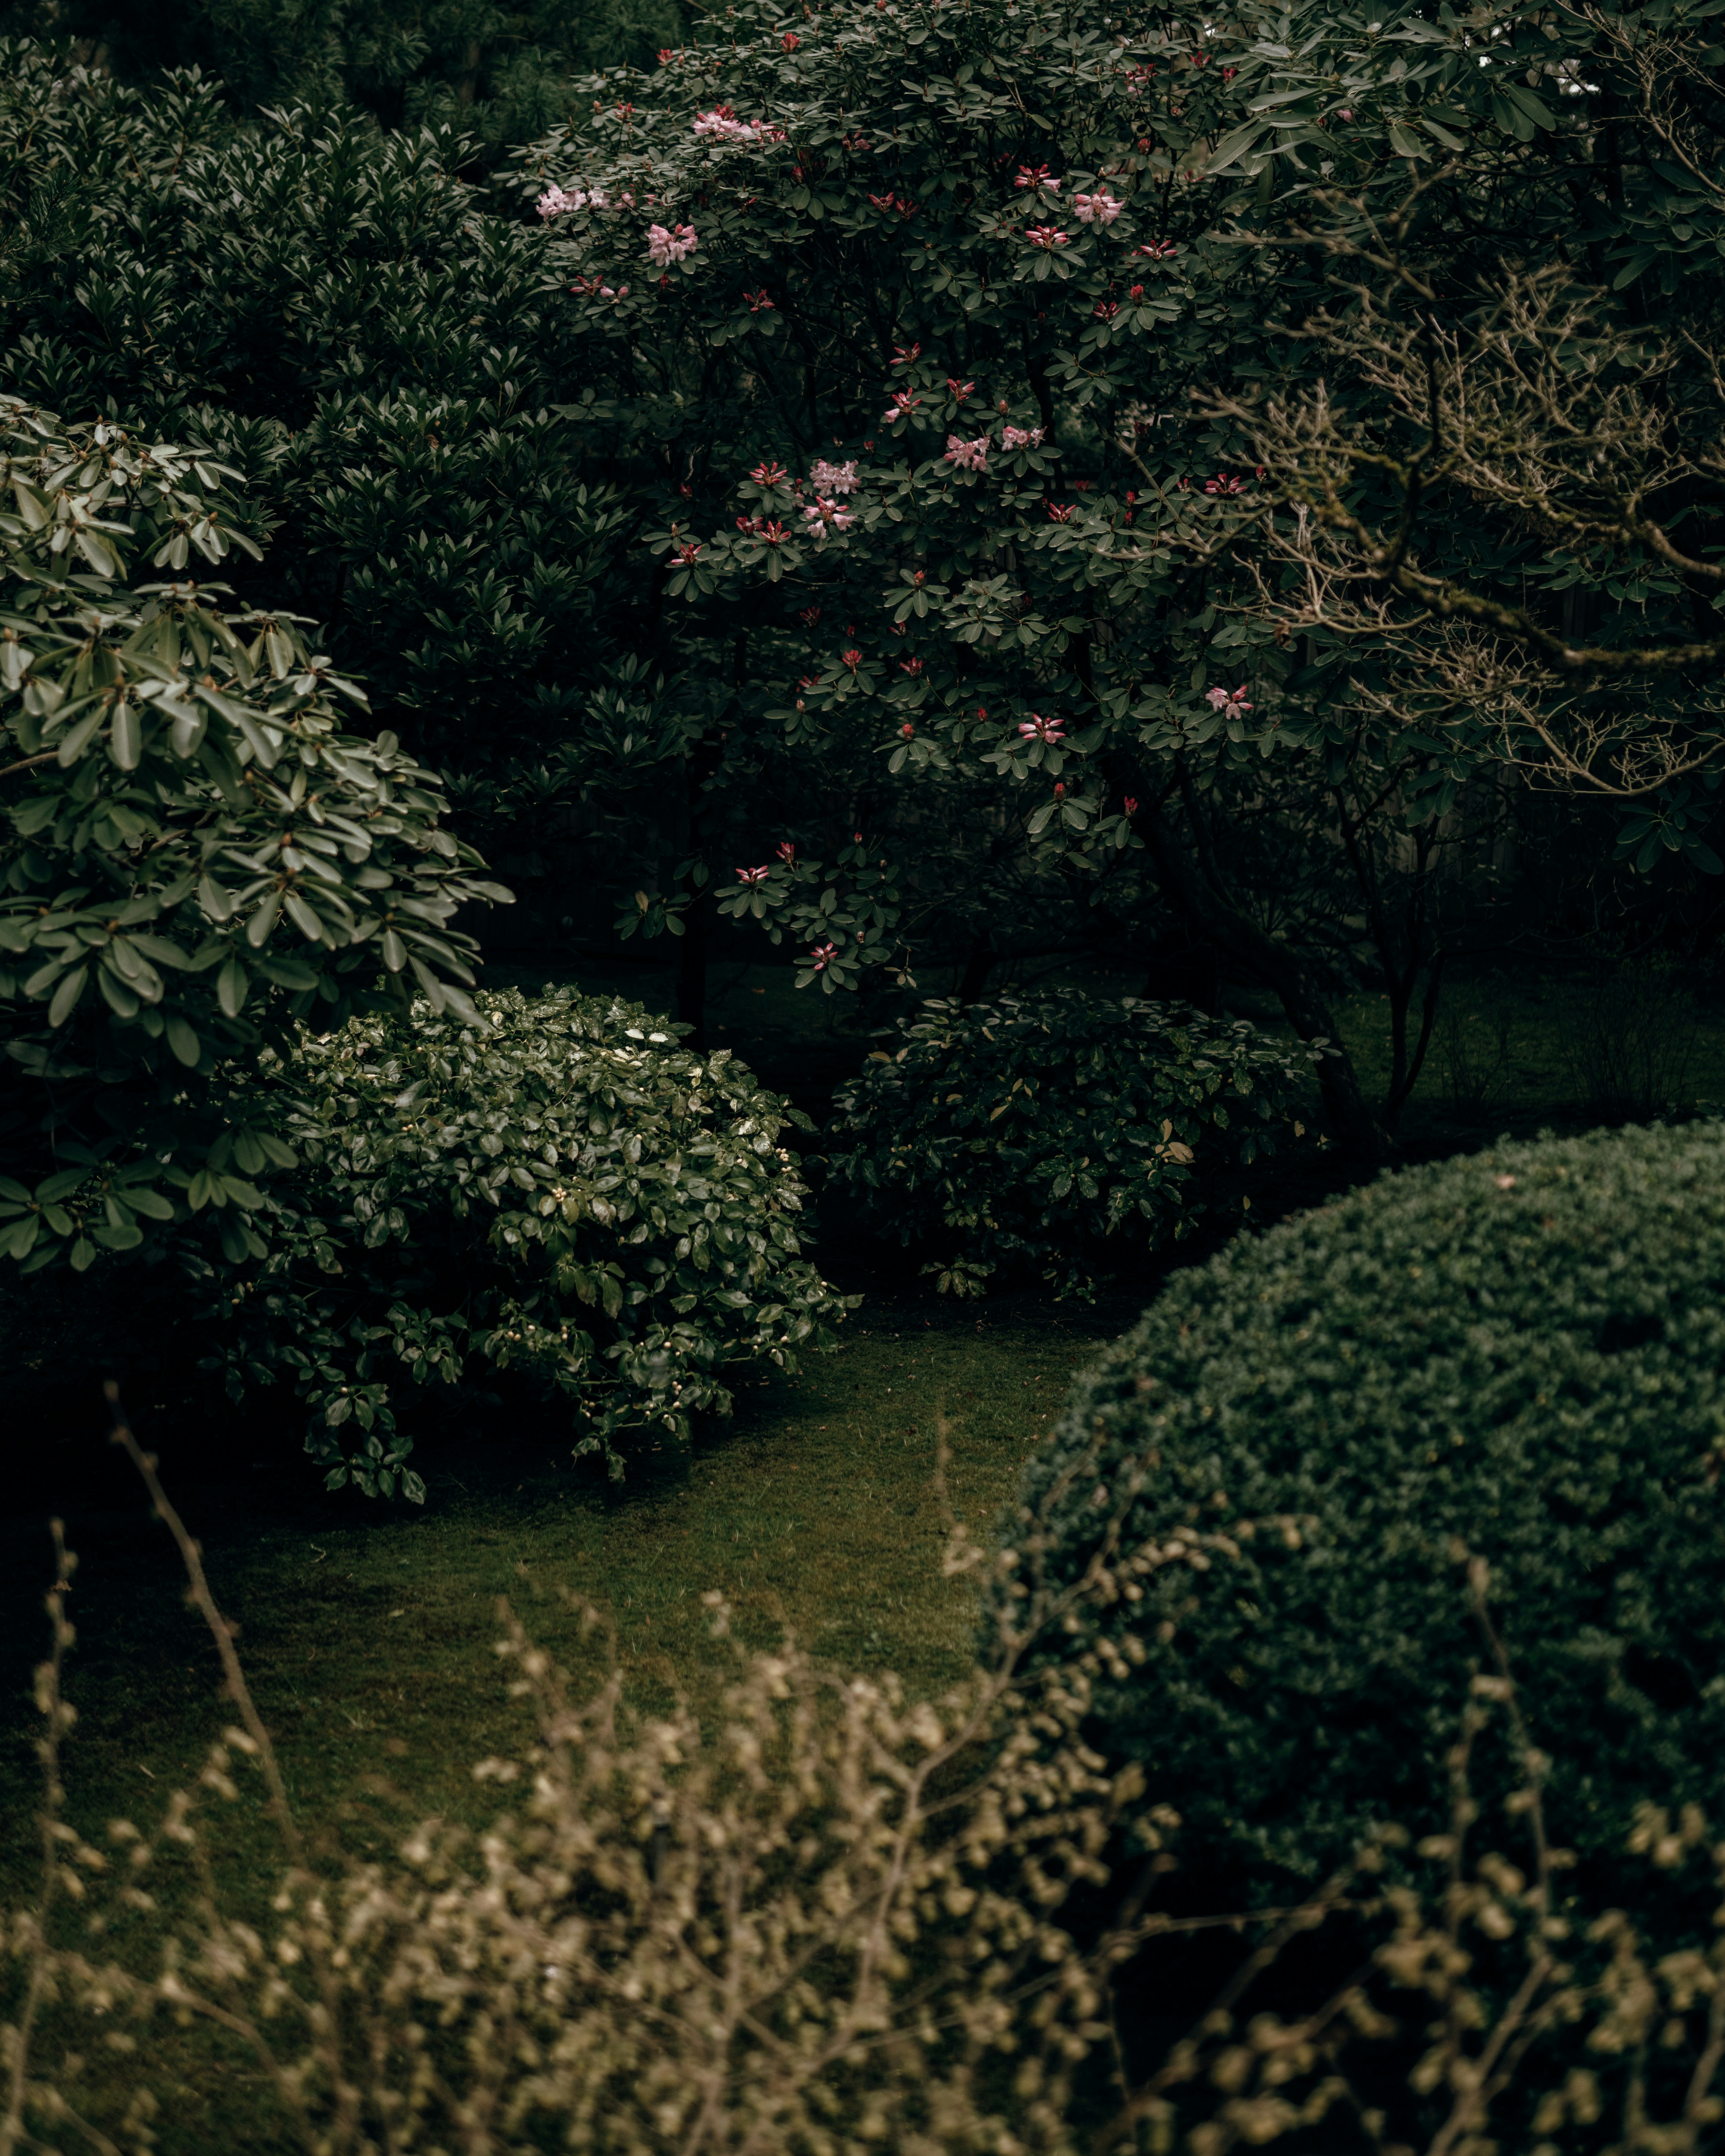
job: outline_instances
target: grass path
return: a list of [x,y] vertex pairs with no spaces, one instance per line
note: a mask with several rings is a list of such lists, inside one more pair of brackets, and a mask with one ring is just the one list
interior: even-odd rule
[[[497,1803],[471,1779],[474,1762],[521,1749],[526,1730],[490,1649],[498,1596],[508,1595],[545,1646],[578,1669],[583,1649],[562,1588],[606,1609],[639,1700],[679,1682],[704,1714],[714,1709],[730,1661],[706,1632],[701,1594],[716,1587],[732,1602],[742,1640],[767,1645],[789,1627],[834,1666],[898,1671],[912,1689],[935,1691],[962,1672],[971,1650],[973,1590],[940,1574],[947,1504],[982,1529],[1010,1496],[1019,1466],[1096,1342],[1095,1326],[1019,1322],[918,1306],[858,1324],[839,1353],[748,1389],[733,1423],[614,1491],[537,1449],[483,1433],[434,1474],[423,1515],[326,1498],[297,1466],[221,1486],[176,1487],[172,1443],[158,1446],[169,1491],[201,1541],[218,1598],[242,1625],[239,1649],[314,1851],[382,1852],[409,1821],[434,1814],[477,1820]],[[69,1816],[100,1845],[116,1816],[150,1825],[228,1720],[213,1647],[187,1607],[167,1532],[136,1504],[80,1508],[73,1487],[61,1508],[80,1563],[72,1600],[79,1635],[66,1685],[80,1717],[65,1753]],[[0,1529],[4,1753],[0,1753],[0,1907],[31,1902],[38,1887],[29,1668],[42,1653],[48,1538],[40,1517]],[[263,2073],[239,2042],[201,2025],[147,2051],[162,2156],[213,2156],[279,2148]],[[242,1770],[239,1796],[220,1819],[220,1878],[232,1913],[258,1916],[282,1864],[254,1775]],[[95,2050],[72,2083],[88,2115],[113,2121],[130,2092],[133,2061]],[[154,1966],[156,1918],[130,1917],[109,1941],[133,1967]],[[197,1892],[189,1864],[173,1857],[151,1885],[170,1913]],[[942,1422],[950,1453],[944,1502],[936,1480]],[[53,2061],[62,2048],[50,2016],[44,2049]]]
[[[243,1485],[175,1490],[172,1444],[162,1447],[164,1476],[206,1552],[217,1594],[243,1626],[239,1650],[300,1807],[333,1832],[363,1776],[386,1768],[416,1811],[462,1811],[473,1802],[472,1763],[510,1747],[520,1726],[490,1649],[497,1597],[510,1595],[543,1644],[562,1659],[579,1658],[577,1625],[558,1590],[588,1597],[613,1616],[621,1656],[646,1694],[670,1681],[712,1699],[727,1663],[706,1632],[701,1594],[717,1588],[735,1604],[741,1637],[765,1645],[789,1626],[824,1659],[844,1666],[897,1670],[912,1688],[936,1691],[964,1667],[972,1637],[971,1589],[940,1575],[947,1517],[936,1482],[941,1418],[948,1428],[947,1500],[979,1528],[1006,1502],[1033,1434],[1046,1426],[1096,1338],[1079,1327],[1001,1324],[955,1312],[937,1322],[877,1317],[799,1376],[751,1387],[733,1423],[617,1492],[571,1471],[564,1461],[482,1438],[437,1473],[424,1515],[326,1499],[287,1469]],[[141,1817],[196,1765],[224,1720],[213,1651],[182,1603],[167,1534],[137,1507],[81,1512],[70,1490],[64,1514],[81,1563],[73,1604],[80,1636],[67,1681],[80,1717],[67,1758],[71,1816],[93,1829],[118,1813]],[[44,1645],[38,1609],[48,1544],[39,1518],[4,1529],[6,1738],[0,1899],[15,1902],[32,1877],[29,1670]],[[243,1840],[263,1822],[235,1820]]]

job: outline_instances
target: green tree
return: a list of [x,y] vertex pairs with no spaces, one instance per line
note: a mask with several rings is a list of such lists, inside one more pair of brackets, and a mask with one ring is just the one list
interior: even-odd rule
[[[1333,969],[1312,938],[1257,901],[1218,840],[1245,813],[1277,816],[1291,769],[1327,792],[1393,998],[1398,1065],[1389,1109],[1404,1097],[1420,1050],[1408,1014],[1422,978],[1429,1019],[1442,947],[1417,906],[1389,915],[1385,865],[1412,856],[1415,886],[1475,778],[1529,762],[1547,707],[1508,724],[1508,691],[1538,686],[1522,668],[1481,693],[1481,630],[1544,655],[1563,643],[1565,608],[1606,624],[1582,667],[1644,745],[1693,706],[1716,649],[1706,624],[1648,643],[1643,608],[1711,609],[1717,569],[1701,536],[1680,562],[1657,536],[1600,506],[1589,446],[1605,440],[1616,471],[1651,457],[1663,391],[1636,391],[1651,281],[1663,281],[1656,383],[1684,379],[1671,514],[1702,514],[1714,299],[1704,137],[1714,52],[1681,12],[1638,44],[1640,19],[1512,6],[1369,17],[1327,5],[1218,18],[1076,22],[1051,8],[739,8],[648,83],[619,83],[522,162],[551,254],[601,347],[603,386],[571,409],[596,435],[650,439],[670,469],[669,514],[653,542],[691,621],[747,636],[747,687],[726,757],[759,759],[765,744],[857,791],[885,768],[939,805],[929,811],[962,880],[973,875],[992,808],[1008,803],[1022,848],[1046,888],[1130,916],[1152,891],[1275,990],[1308,1039],[1331,1036]],[[829,983],[891,954],[895,923],[857,911],[845,874],[744,861],[731,910],[810,936],[804,970]],[[1478,602],[1455,663],[1438,664],[1419,612],[1400,624],[1337,601],[1383,581],[1417,511]],[[1416,393],[1429,345],[1492,367],[1470,477],[1448,440],[1427,453],[1386,442],[1425,421]],[[1681,759],[1644,772],[1622,850],[1647,863],[1663,846],[1711,868],[1697,775]],[[1332,1127],[1359,1152],[1383,1150],[1347,1058],[1325,1059]],[[1490,462],[1508,426],[1517,441],[1583,392],[1589,418],[1507,479]],[[1613,290],[1555,298],[1579,218],[1589,274]],[[1595,783],[1593,752],[1533,759],[1541,777]],[[1397,346],[1372,314],[1372,281],[1405,300]],[[1664,675],[1676,702],[1659,718],[1625,675]],[[1359,557],[1327,557],[1313,603],[1309,533]],[[1414,608],[1441,612],[1435,588],[1394,565]]]

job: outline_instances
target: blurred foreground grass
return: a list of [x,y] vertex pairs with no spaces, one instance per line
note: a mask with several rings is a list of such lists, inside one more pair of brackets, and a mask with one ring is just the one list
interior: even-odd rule
[[[1095,1320],[999,1322],[968,1310],[927,1317],[921,1309],[896,1323],[865,1316],[839,1353],[745,1391],[734,1420],[618,1490],[572,1473],[562,1452],[478,1444],[436,1474],[424,1514],[324,1501],[296,1461],[236,1482],[177,1486],[172,1435],[159,1444],[164,1481],[203,1546],[218,1599],[242,1627],[239,1649],[314,1848],[382,1854],[409,1821],[434,1815],[477,1821],[496,1804],[470,1774],[481,1758],[521,1753],[531,1734],[491,1650],[498,1597],[509,1596],[541,1643],[577,1671],[597,1666],[562,1592],[593,1600],[611,1619],[632,1697],[650,1711],[680,1686],[706,1720],[718,1712],[732,1656],[708,1634],[701,1594],[716,1588],[732,1601],[744,1643],[770,1645],[788,1628],[835,1667],[898,1671],[913,1691],[937,1692],[968,1666],[973,1638],[973,1589],[940,1573],[949,1507],[983,1529],[1011,1494],[1019,1466],[1095,1345]],[[137,1503],[88,1511],[69,1487],[60,1509],[80,1563],[70,1602],[79,1635],[66,1683],[80,1718],[66,1747],[67,1815],[100,1846],[116,1816],[148,1825],[228,1721],[213,1646],[185,1600],[168,1535]],[[28,1673],[47,1644],[39,1605],[51,1555],[43,1515],[0,1530],[5,1602],[5,1749],[0,1766],[0,1904],[14,1908],[36,1892],[38,1780]],[[272,2148],[264,2076],[234,2041],[202,2028],[173,2037],[169,2112],[157,2122],[162,2156]],[[220,1807],[223,1891],[240,1914],[271,1892],[283,1859],[249,1770],[236,1803]],[[83,2100],[91,2115],[113,2118],[135,2066],[86,2051]],[[154,1887],[170,1911],[198,1891],[190,1865],[172,1859]],[[937,1475],[943,1424],[949,1455],[942,1492]],[[147,1964],[156,1949],[140,1935],[133,1951]]]

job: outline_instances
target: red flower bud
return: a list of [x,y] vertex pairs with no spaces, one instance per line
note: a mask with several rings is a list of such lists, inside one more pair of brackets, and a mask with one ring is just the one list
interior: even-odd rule
[[912,737],[914,734],[914,727],[912,724],[907,721],[901,727],[900,731],[903,737],[908,739]]

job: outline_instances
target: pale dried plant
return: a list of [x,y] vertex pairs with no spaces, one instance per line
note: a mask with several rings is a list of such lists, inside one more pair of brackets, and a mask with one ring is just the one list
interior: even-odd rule
[[[795,1646],[736,1656],[737,1678],[713,1731],[680,1699],[659,1717],[631,1712],[616,1667],[577,1689],[505,1610],[498,1650],[537,1732],[519,1755],[480,1763],[506,1807],[476,1834],[435,1820],[408,1830],[388,1860],[313,1858],[193,1543],[125,1424],[117,1429],[183,1556],[193,1599],[214,1635],[237,1718],[149,1836],[118,1820],[100,1850],[64,1820],[59,1747],[73,1720],[62,1693],[71,1561],[57,1530],[51,1654],[39,1675],[44,1790],[41,1895],[6,1931],[21,2005],[6,2029],[0,2156],[78,2148],[123,2156],[157,2148],[165,2116],[146,2083],[167,2073],[171,2025],[214,2024],[251,2051],[273,2111],[271,2147],[493,2156],[555,2147],[668,2155],[1053,2151],[1218,2155],[1312,2130],[1381,2156],[1494,2156],[1507,2123],[1531,2155],[1700,2156],[1725,2112],[1716,2087],[1725,2045],[1725,1952],[1718,1936],[1655,1953],[1621,1911],[1584,1922],[1560,1892],[1568,1859],[1546,1835],[1543,1759],[1529,1741],[1481,1561],[1460,1552],[1486,1650],[1451,1755],[1448,1830],[1419,1844],[1386,1827],[1317,1892],[1292,1907],[1181,1918],[1146,1907],[1178,1821],[1151,1813],[1110,1921],[1079,1927],[1065,1912],[1074,1888],[1104,1886],[1137,1782],[1108,1775],[1081,1735],[1097,1680],[1131,1671],[1089,1656],[1037,1671],[1034,1645],[1165,1565],[1224,1568],[1241,1537],[1194,1529],[1129,1549],[1109,1535],[1078,1585],[1057,1593],[1039,1582],[1051,1508],[1025,1516],[1021,1549],[997,1560],[956,1536],[949,1564],[1026,1576],[1001,1620],[1002,1659],[937,1703],[909,1701],[896,1681],[825,1674]],[[1219,1997],[1147,2076],[1135,2081],[1114,1980],[1147,1941],[1221,1926],[1259,1934]],[[219,1820],[242,1766],[261,1774],[285,1860],[266,1922],[233,1916],[218,1883]],[[1247,2012],[1254,1990],[1291,1943],[1341,1917],[1368,1934],[1359,1967],[1300,2013]],[[1522,1855],[1477,1854],[1473,1749],[1497,1719],[1522,1770],[1505,1811]],[[1633,1845],[1661,1873],[1702,1862],[1725,1885],[1725,1854],[1693,1806],[1676,1819],[1647,1805]],[[130,2098],[92,2118],[76,2056],[46,2063],[48,2024],[126,2061]],[[153,1909],[151,1869],[169,1844],[190,1854],[200,1892],[184,1914]],[[146,1972],[109,1951],[117,1905],[161,1918],[159,1964]],[[1303,1522],[1280,1518],[1247,1529],[1299,1544]]]

